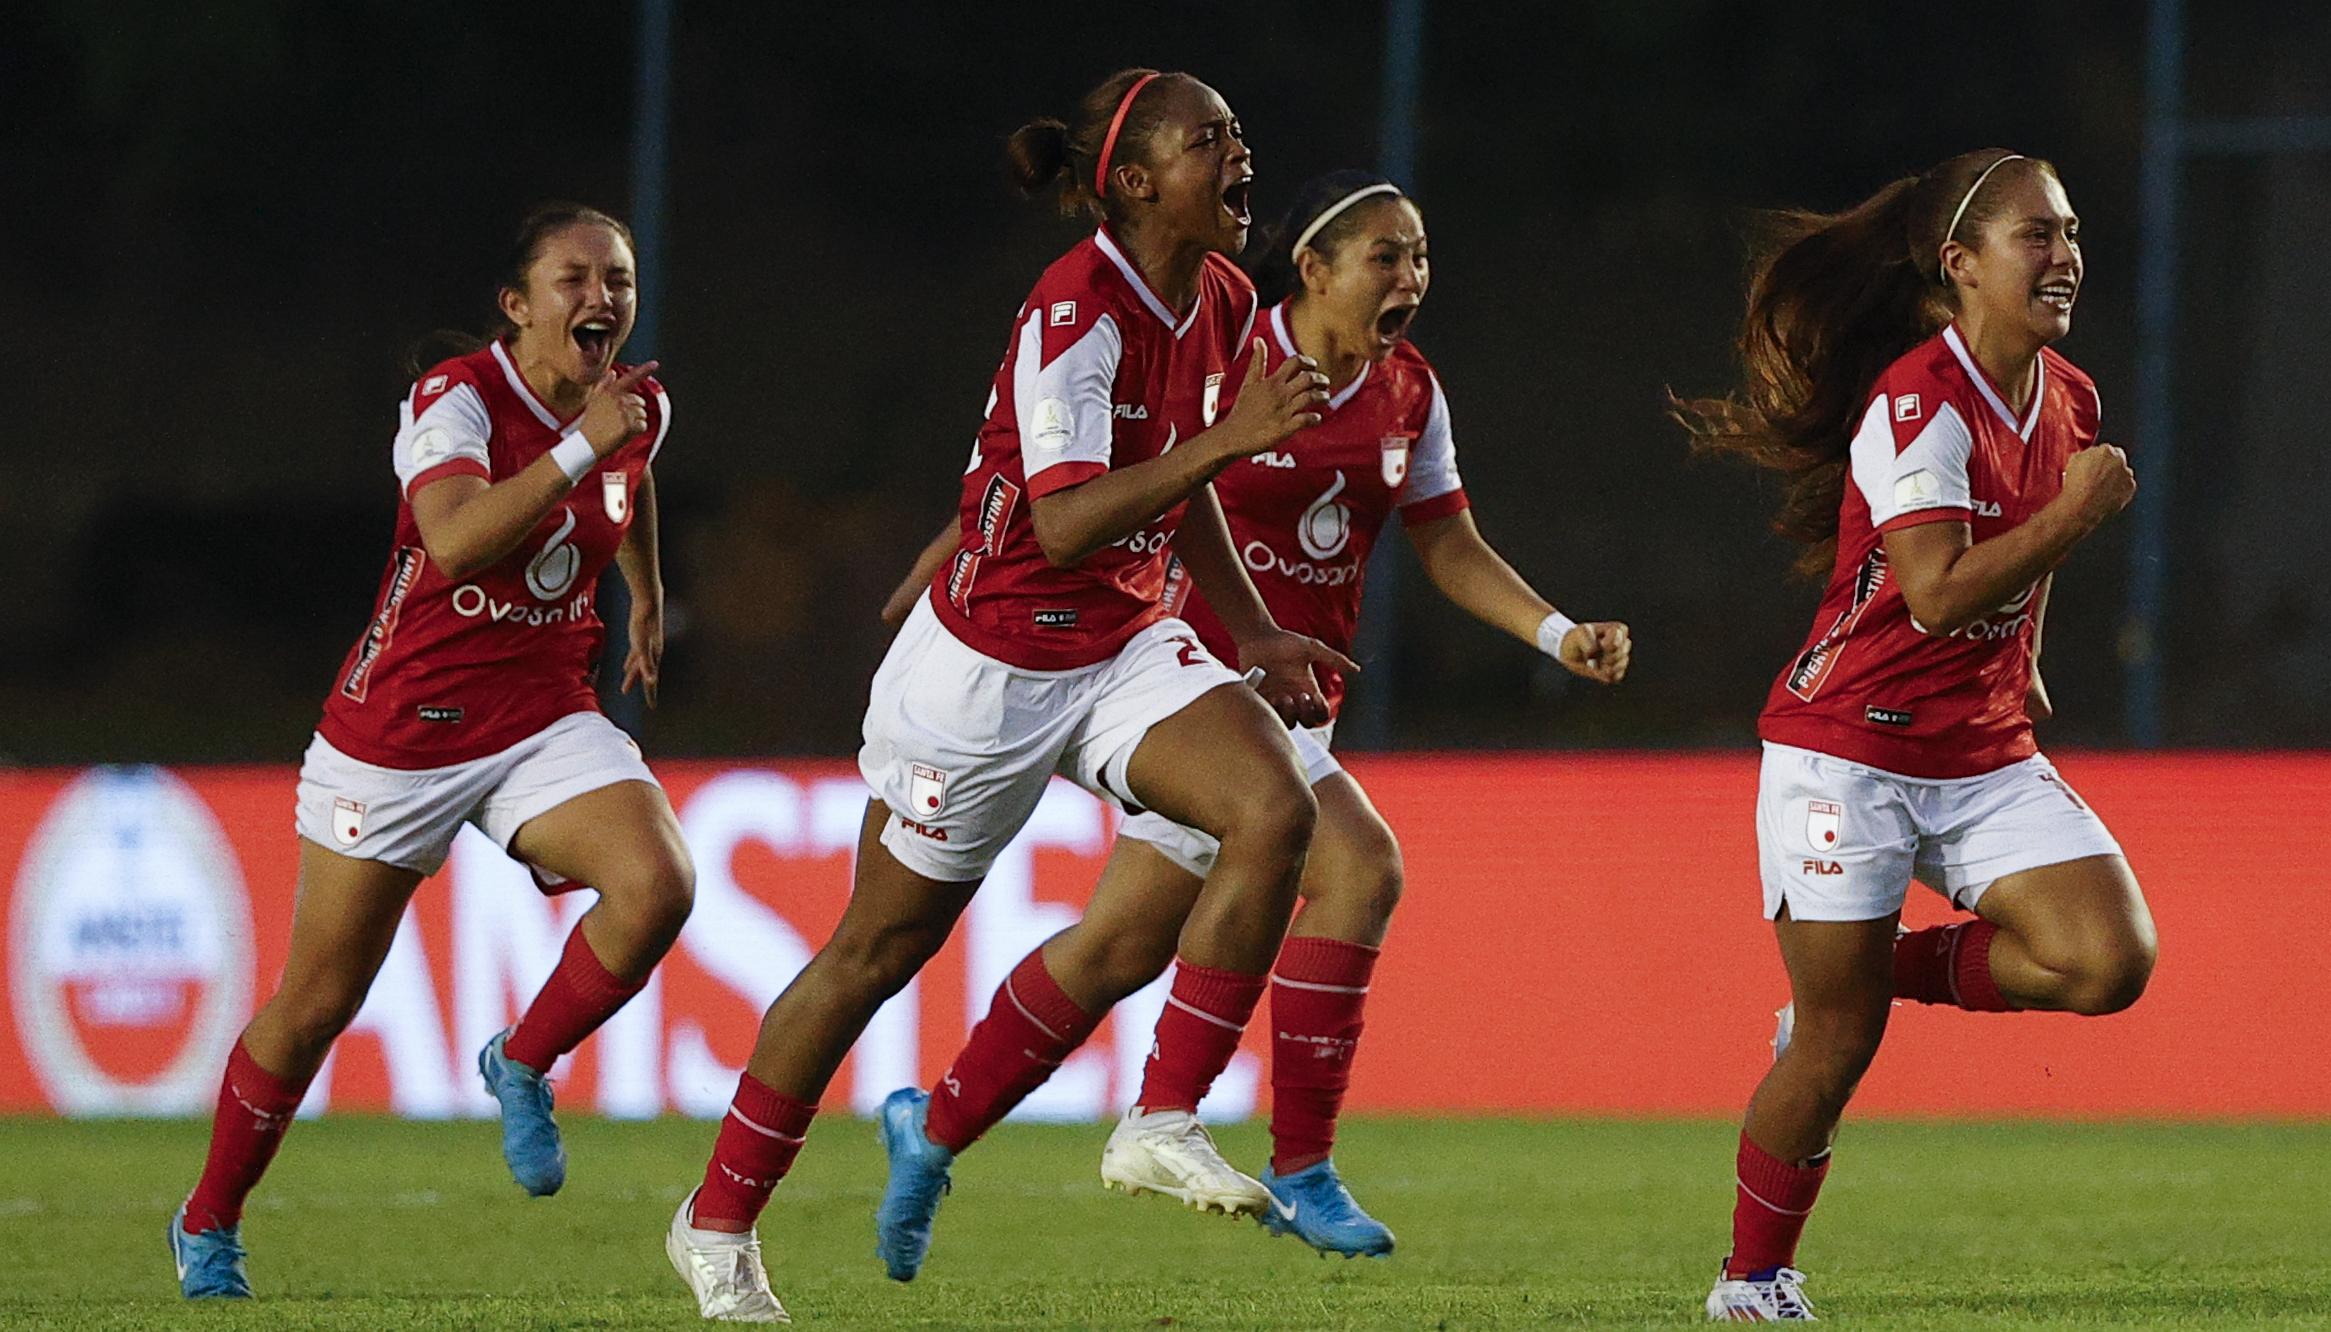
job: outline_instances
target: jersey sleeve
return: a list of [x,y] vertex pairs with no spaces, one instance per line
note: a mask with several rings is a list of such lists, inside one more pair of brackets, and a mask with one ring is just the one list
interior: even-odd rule
[[1972,434],[1954,404],[1932,393],[1896,391],[1875,395],[1849,447],[1851,477],[1870,509],[1872,525],[1882,532],[1937,521],[1968,521],[1973,509],[1968,469],[1973,443]]
[[479,389],[465,378],[437,369],[419,381],[400,410],[400,427],[393,445],[393,464],[403,493],[408,499],[425,485],[448,476],[469,475],[491,480],[489,443],[492,428],[489,410]]
[[1412,526],[1449,517],[1470,507],[1458,470],[1449,409],[1444,392],[1436,376],[1426,372],[1431,394],[1421,432],[1414,442],[1405,477],[1395,498],[1405,525]]
[[671,425],[671,401],[667,390],[659,383],[651,378],[645,384],[656,412],[655,428],[647,460],[652,465],[663,446]]
[[1116,319],[1089,299],[1045,300],[1032,301],[1015,360],[1015,405],[1024,472],[1032,500],[1073,486],[1109,470],[1113,437],[1112,388],[1122,357],[1122,335]]

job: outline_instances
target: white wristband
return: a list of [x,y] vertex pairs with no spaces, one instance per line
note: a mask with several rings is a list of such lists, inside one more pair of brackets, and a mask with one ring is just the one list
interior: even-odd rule
[[589,441],[579,432],[568,432],[549,452],[549,457],[560,469],[572,486],[580,483],[597,465],[600,459]]
[[1560,646],[1569,631],[1577,626],[1577,622],[1555,609],[1541,622],[1536,631],[1536,643],[1541,652],[1551,658],[1560,659]]

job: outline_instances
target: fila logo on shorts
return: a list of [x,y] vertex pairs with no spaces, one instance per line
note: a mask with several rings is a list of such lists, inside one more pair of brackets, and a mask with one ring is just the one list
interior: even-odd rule
[[940,813],[944,807],[948,774],[944,771],[928,765],[918,763],[910,765],[909,795],[911,804],[918,815],[926,818]]
[[1818,850],[1834,849],[1840,843],[1842,824],[1842,805],[1836,802],[1810,799],[1807,803],[1806,832],[1809,845]]
[[332,830],[337,841],[343,846],[352,847],[362,838],[363,822],[367,807],[365,803],[342,797],[335,797],[333,803],[333,815]]

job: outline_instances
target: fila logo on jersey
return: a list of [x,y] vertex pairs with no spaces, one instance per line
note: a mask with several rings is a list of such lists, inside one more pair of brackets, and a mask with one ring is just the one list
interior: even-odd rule
[[1976,499],[1972,501],[1976,515],[1984,517],[1996,518],[2002,516],[2002,508],[1999,502]]
[[1052,327],[1070,326],[1075,322],[1077,306],[1075,301],[1063,301],[1052,304],[1049,313],[1049,322]]
[[346,798],[335,797],[333,803],[333,815],[332,828],[335,838],[341,845],[352,847],[361,839],[367,804]]
[[1129,420],[1147,420],[1149,416],[1145,404],[1113,404],[1113,414],[1115,418]]
[[421,392],[423,396],[435,395],[444,391],[448,384],[448,376],[441,374],[429,376],[421,385]]
[[1822,800],[1809,800],[1807,804],[1806,833],[1809,844],[1817,850],[1827,850],[1839,845],[1842,828],[1842,807],[1840,803]]
[[1874,724],[1901,727],[1912,725],[1913,715],[1911,711],[1903,709],[1892,709],[1870,705],[1865,707],[1865,719]]
[[1219,371],[1208,375],[1205,380],[1202,408],[1202,422],[1205,427],[1211,427],[1215,423],[1221,390],[1226,376]]
[[948,772],[929,765],[914,763],[910,765],[909,801],[912,807],[921,816],[927,817],[938,814],[944,807],[946,787],[949,777]]
[[1298,464],[1291,452],[1279,451],[1272,451],[1254,455],[1250,460],[1254,465],[1282,469],[1295,469]]
[[1073,628],[1078,622],[1079,612],[1073,608],[1064,609],[1041,609],[1033,611],[1032,616],[1034,625],[1039,628]]
[[1922,408],[1920,396],[1916,393],[1899,395],[1894,401],[1894,419],[1898,422],[1907,422],[1917,420],[1921,416]]

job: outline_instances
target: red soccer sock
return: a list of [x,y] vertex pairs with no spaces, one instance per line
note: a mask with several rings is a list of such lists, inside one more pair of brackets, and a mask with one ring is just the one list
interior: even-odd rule
[[2014,1006],[2006,1000],[1992,975],[1988,956],[1997,927],[1988,921],[1976,920],[1914,931],[1897,939],[1894,952],[1894,992],[1896,997],[1981,1012],[2010,1012]]
[[1794,1164],[1777,1159],[1756,1145],[1743,1130],[1738,1150],[1732,1251],[1725,1264],[1726,1276],[1734,1278],[1794,1263],[1797,1244],[1831,1162],[1827,1151],[1810,1164]]
[[1234,1054],[1243,1031],[1261,997],[1268,978],[1195,966],[1178,959],[1166,1006],[1158,1022],[1137,1105],[1148,1111],[1171,1109],[1193,1111]]
[[620,978],[609,971],[592,950],[579,922],[568,938],[558,964],[505,1042],[504,1055],[539,1074],[547,1074],[556,1059],[574,1049],[644,987],[651,972],[631,981]]
[[1287,938],[1270,978],[1272,1031],[1272,1170],[1281,1175],[1326,1157],[1332,1149],[1337,1118],[1348,1086],[1357,1043],[1363,1029],[1362,1012],[1379,948],[1335,939],[1305,936]]
[[214,1115],[213,1131],[204,1170],[186,1206],[185,1230],[191,1234],[239,1224],[244,1203],[276,1154],[311,1079],[281,1079],[259,1066],[239,1039],[228,1059]]
[[742,1075],[730,1108],[722,1121],[713,1154],[693,1206],[692,1221],[701,1227],[706,1221],[729,1221],[750,1227],[767,1204],[771,1191],[790,1169],[801,1148],[817,1107],[776,1092],[747,1073]]
[[1019,963],[997,990],[986,1015],[977,1024],[948,1071],[933,1090],[925,1132],[932,1142],[952,1152],[961,1152],[1007,1115],[1089,1037],[1100,1019],[1082,1011],[1062,989],[1046,967],[1040,946]]

